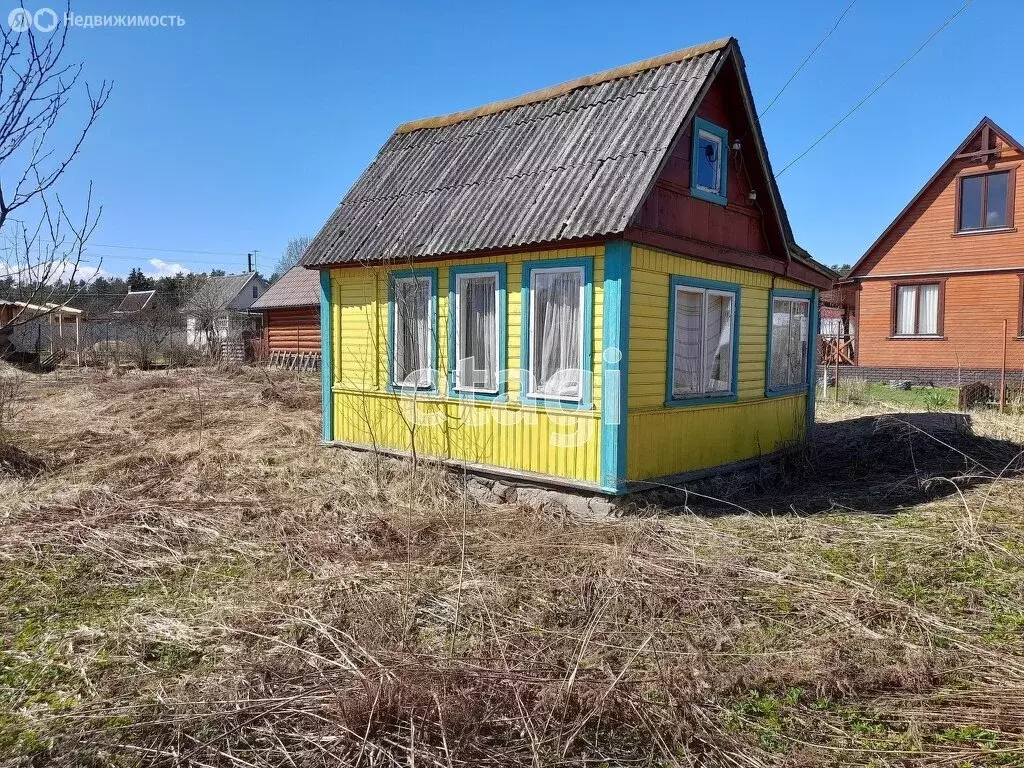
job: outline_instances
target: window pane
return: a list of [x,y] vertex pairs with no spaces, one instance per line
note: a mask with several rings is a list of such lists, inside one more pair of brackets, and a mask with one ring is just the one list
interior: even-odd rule
[[770,387],[777,388],[801,386],[807,384],[807,370],[809,335],[809,302],[805,300],[779,298],[773,300],[772,324],[771,377]]
[[916,286],[900,286],[897,291],[897,324],[896,331],[897,335],[912,335],[916,333],[917,301],[918,295]]
[[918,287],[918,299],[920,303],[920,321],[918,333],[934,335],[938,333],[938,307],[939,285],[923,285]]
[[1002,227],[1007,226],[1008,180],[1009,173],[997,173],[987,177],[988,184],[985,227]]
[[701,339],[703,292],[681,289],[676,291],[673,343],[673,396],[683,396],[701,393]]
[[701,130],[698,134],[697,169],[696,174],[698,188],[716,193],[721,193],[722,138],[708,132]]
[[567,271],[534,271],[531,276],[531,376],[537,394],[567,398],[579,398],[581,393],[582,365],[582,317],[581,294],[583,283],[583,271],[578,269]]
[[393,384],[414,387],[429,387],[432,383],[432,372],[430,368],[430,347],[432,336],[430,309],[432,291],[430,278],[403,278],[395,281],[394,298],[395,302],[394,376]]
[[978,229],[982,227],[982,209],[983,177],[979,176],[964,177],[961,181],[960,216],[960,229]]
[[771,375],[771,386],[776,387],[788,386],[789,359],[791,338],[790,329],[792,310],[792,301],[788,299],[773,299],[772,324]]
[[732,385],[733,303],[733,296],[711,293],[707,294],[707,307],[704,332],[704,371],[706,392],[730,392]]
[[497,279],[495,275],[457,276],[456,355],[456,388],[497,392],[498,344],[498,322],[496,301]]
[[797,300],[793,302],[793,314],[790,327],[791,337],[789,363],[789,385],[794,386],[806,384],[809,320],[809,302]]

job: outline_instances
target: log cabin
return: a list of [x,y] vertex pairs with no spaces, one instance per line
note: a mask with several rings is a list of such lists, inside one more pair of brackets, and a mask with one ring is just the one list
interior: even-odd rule
[[527,483],[568,486],[614,495],[736,467],[803,444],[813,422],[813,359],[818,290],[831,287],[835,275],[797,247],[767,156],[738,43],[729,37],[470,110],[400,125],[314,238],[301,263],[319,272],[322,345],[323,439],[327,445],[426,456],[479,473]]
[[286,365],[294,364],[302,355],[319,357],[321,352],[319,278],[318,273],[296,265],[271,284],[264,294],[250,306],[250,312],[263,312],[263,353],[276,361]]
[[1024,233],[1017,230],[1024,217],[1024,197],[1020,188],[1024,174],[1018,173],[1024,154],[1021,144],[986,116],[981,120],[855,264],[848,277],[840,284],[856,333],[855,365],[846,375],[870,381],[905,380],[920,384],[955,386],[980,381],[996,384],[1002,375],[1004,355],[1008,372],[1020,379],[1024,363]]

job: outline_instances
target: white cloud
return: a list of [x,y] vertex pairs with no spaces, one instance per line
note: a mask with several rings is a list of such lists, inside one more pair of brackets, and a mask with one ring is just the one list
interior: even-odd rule
[[79,262],[76,266],[73,260],[45,260],[37,261],[33,259],[30,263],[0,261],[0,279],[8,276],[25,283],[29,283],[42,281],[51,282],[73,278],[77,281],[82,280],[89,282],[100,276],[111,277],[109,273],[101,267],[84,261]]
[[189,274],[192,270],[178,263],[167,262],[157,258],[149,259],[149,264],[156,270],[155,277],[172,277],[178,273]]

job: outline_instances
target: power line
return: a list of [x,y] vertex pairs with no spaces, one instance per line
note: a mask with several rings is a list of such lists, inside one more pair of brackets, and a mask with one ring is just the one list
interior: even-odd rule
[[832,35],[858,0],[852,0],[842,12],[832,27],[810,52],[796,69],[793,73],[774,97],[760,113],[757,117],[763,117],[772,107],[815,54]]
[[810,152],[853,114],[903,69],[936,37],[958,17],[974,0],[967,0],[964,4],[937,29],[907,58],[893,71],[841,118],[809,146],[776,174],[776,178],[780,176]]
[[158,252],[171,253],[226,256],[236,256],[245,257],[248,252],[226,252],[195,250],[162,248],[126,245],[104,244],[94,243],[95,247],[135,250]]

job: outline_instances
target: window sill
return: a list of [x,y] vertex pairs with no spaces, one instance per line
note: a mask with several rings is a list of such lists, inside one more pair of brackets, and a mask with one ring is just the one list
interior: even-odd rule
[[945,341],[948,339],[943,335],[892,335],[886,338],[891,341]]
[[454,400],[470,400],[494,402],[508,402],[507,393],[503,391],[495,392],[471,391],[463,391],[452,388],[448,392],[448,398]]
[[683,398],[667,399],[665,402],[665,408],[684,407],[690,407],[709,406],[736,402],[738,398],[736,393],[729,393],[727,394],[708,396],[695,396]]
[[691,195],[696,198],[719,205],[726,206],[728,201],[726,196],[702,190],[695,187],[691,187],[690,190]]
[[970,230],[963,230],[954,232],[951,236],[955,238],[983,235],[1014,233],[1018,231],[1016,227],[1001,227],[999,228],[993,228]]
[[809,391],[808,383],[796,386],[783,388],[772,388],[766,389],[765,394],[766,399],[767,398],[791,396],[801,394],[807,394]]

